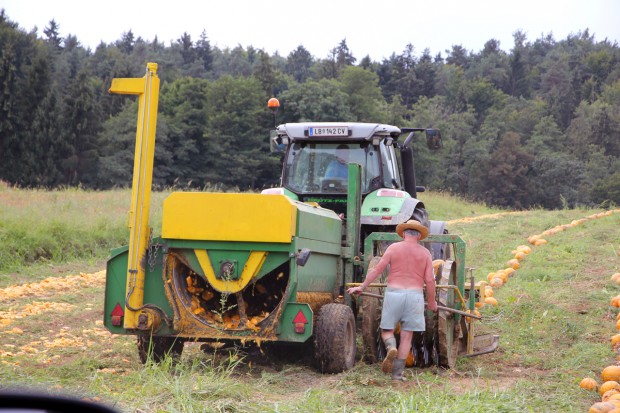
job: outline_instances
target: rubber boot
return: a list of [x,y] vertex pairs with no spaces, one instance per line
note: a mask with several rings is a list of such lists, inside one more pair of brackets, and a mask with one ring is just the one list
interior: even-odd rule
[[398,355],[398,351],[396,347],[396,339],[393,337],[388,337],[384,342],[387,352],[386,356],[382,364],[382,371],[387,374],[391,373],[393,369],[393,364]]
[[406,379],[403,375],[406,359],[396,359],[393,363],[392,376],[392,380],[402,381],[406,381]]

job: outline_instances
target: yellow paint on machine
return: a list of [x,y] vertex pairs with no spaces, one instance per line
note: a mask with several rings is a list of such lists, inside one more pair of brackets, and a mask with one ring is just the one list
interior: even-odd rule
[[296,234],[297,209],[294,202],[284,195],[247,194],[231,193],[211,193],[175,192],[166,198],[163,206],[162,229],[162,237],[168,239],[220,241],[289,243]]
[[238,280],[226,280],[217,278],[208,254],[206,250],[194,249],[196,256],[204,272],[207,279],[213,288],[223,293],[235,293],[240,291],[257,275],[265,260],[268,253],[263,251],[252,251],[249,256],[240,276]]
[[[140,314],[147,311],[142,309],[143,305],[145,272],[144,264],[150,232],[149,221],[151,192],[158,105],[159,87],[160,83],[157,73],[157,64],[148,62],[146,73],[143,78],[113,78],[109,93],[138,95],[139,99],[131,203],[128,219],[128,225],[130,229],[129,250],[126,288],[127,294],[124,321],[124,328],[129,329],[138,328]],[[150,328],[154,327],[148,323],[143,327]]]

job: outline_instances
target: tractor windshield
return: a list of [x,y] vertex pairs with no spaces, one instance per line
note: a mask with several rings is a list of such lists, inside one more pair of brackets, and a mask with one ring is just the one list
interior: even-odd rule
[[296,193],[321,193],[346,194],[347,190],[348,163],[356,163],[362,165],[362,192],[366,193],[382,186],[381,180],[380,155],[378,148],[372,146],[369,142],[321,143],[295,142],[288,151],[285,163],[283,185]]

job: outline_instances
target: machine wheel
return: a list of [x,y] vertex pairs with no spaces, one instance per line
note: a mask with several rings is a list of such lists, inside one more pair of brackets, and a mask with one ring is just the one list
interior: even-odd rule
[[[461,332],[459,324],[455,322],[454,314],[444,311],[438,311],[437,318],[436,340],[438,357],[440,366],[452,369],[455,365],[457,357]],[[446,285],[456,285],[456,266],[454,262],[450,261],[445,262],[440,279],[439,284]],[[454,308],[456,303],[454,290],[448,289],[441,289],[438,295],[438,301],[447,307]]]
[[169,355],[173,361],[178,361],[183,351],[184,342],[182,339],[175,337],[159,337],[147,335],[137,335],[137,345],[140,361],[145,365],[149,359],[156,363],[160,363],[165,359],[166,355]]
[[331,303],[322,306],[317,315],[314,333],[314,354],[318,369],[323,373],[338,373],[352,368],[355,362],[356,348],[355,320],[351,308],[343,304]]
[[[385,348],[381,336],[380,324],[381,312],[381,307],[379,299],[371,297],[362,297],[362,339],[365,358],[370,364],[375,363],[383,359],[385,355]],[[369,263],[368,270],[372,269],[379,261],[381,257],[372,257]],[[383,295],[383,288],[369,288],[368,292],[375,294]],[[382,283],[385,282],[386,276],[384,271],[376,282]]]

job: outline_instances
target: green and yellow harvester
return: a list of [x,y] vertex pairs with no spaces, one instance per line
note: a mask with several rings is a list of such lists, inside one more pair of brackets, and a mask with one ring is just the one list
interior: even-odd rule
[[[113,250],[107,264],[104,323],[111,333],[136,335],[141,361],[160,360],[166,355],[179,356],[186,341],[213,343],[253,343],[282,351],[311,347],[318,370],[331,374],[352,368],[356,359],[356,334],[361,330],[364,360],[375,362],[383,356],[378,324],[382,293],[386,276],[370,288],[370,294],[358,300],[344,294],[346,287],[361,282],[365,273],[388,244],[399,239],[394,230],[397,224],[413,218],[430,227],[427,245],[434,258],[442,260],[437,272],[438,300],[447,310],[427,313],[427,330],[414,336],[413,349],[416,366],[438,365],[452,368],[458,355],[472,356],[494,351],[498,344],[498,336],[474,334],[474,317],[463,317],[464,311],[474,312],[476,301],[484,301],[484,283],[466,282],[465,244],[460,237],[448,234],[443,221],[429,221],[424,204],[415,197],[424,188],[416,186],[411,143],[417,133],[424,132],[429,148],[438,149],[442,140],[438,129],[410,129],[381,124],[359,123],[287,123],[274,128],[269,139],[273,150],[284,152],[281,186],[258,193],[232,193],[174,192],[164,200],[161,236],[152,236],[149,215],[159,84],[156,64],[149,62],[144,78],[114,79],[109,92],[139,96],[139,106],[131,205],[129,216],[130,245]],[[334,161],[344,164],[345,175],[329,172]],[[268,105],[277,110],[278,101],[271,99]]]

